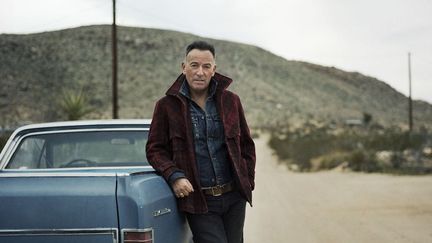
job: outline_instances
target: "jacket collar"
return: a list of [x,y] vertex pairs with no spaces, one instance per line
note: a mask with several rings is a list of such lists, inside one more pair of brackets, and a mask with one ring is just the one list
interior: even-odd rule
[[[187,81],[185,80],[184,80],[180,89],[180,92],[181,94],[189,99],[191,99],[190,92],[190,88]],[[215,95],[218,83],[217,82],[214,78],[212,78],[209,85],[209,97],[213,97]]]
[[[231,78],[227,77],[216,72],[213,78],[217,83],[217,86],[216,93],[218,93],[226,89],[233,81]],[[180,94],[180,92],[182,85],[185,80],[185,75],[181,74],[176,80],[171,87],[167,90],[166,95],[176,95]]]

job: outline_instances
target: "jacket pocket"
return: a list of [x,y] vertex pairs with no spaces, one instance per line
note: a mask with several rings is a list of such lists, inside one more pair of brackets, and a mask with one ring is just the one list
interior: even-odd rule
[[175,135],[170,138],[171,147],[173,152],[178,151],[183,151],[185,150],[187,146],[186,143],[186,139],[180,136],[176,135]]
[[174,136],[170,138],[170,142],[172,151],[172,158],[173,163],[181,169],[184,169],[184,163],[186,163],[188,156],[188,151],[186,141],[186,139],[180,136]]
[[240,142],[240,136],[241,135],[237,134],[231,136],[227,136],[226,139],[226,143],[228,151],[236,167],[240,162],[241,157]]
[[238,126],[232,126],[227,128],[228,127],[223,128],[225,129],[225,135],[227,139],[239,139],[240,137],[240,130]]

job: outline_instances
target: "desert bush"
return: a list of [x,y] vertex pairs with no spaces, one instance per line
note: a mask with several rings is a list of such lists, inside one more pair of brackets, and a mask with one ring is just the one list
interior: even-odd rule
[[328,148],[328,144],[331,140],[331,136],[327,136],[318,131],[317,133],[307,134],[295,133],[291,133],[285,136],[278,136],[275,132],[272,136],[269,142],[270,146],[275,149],[278,155],[282,160],[289,159],[293,160],[299,167],[300,171],[308,171],[311,167],[311,160],[312,158],[324,153]]
[[63,97],[60,103],[61,108],[67,117],[68,120],[78,120],[80,119],[87,114],[93,111],[93,110],[89,105],[87,98],[83,91],[79,91],[81,92],[75,93],[71,91],[67,91],[63,92]]
[[[417,151],[421,150],[424,146],[432,141],[431,135],[426,132],[410,133],[392,128],[383,129],[357,128],[353,129],[349,128],[340,129],[336,132],[329,128],[324,127],[312,129],[309,127],[283,133],[273,132],[269,144],[275,151],[279,158],[283,161],[289,161],[294,164],[302,171],[329,169],[335,168],[344,162],[348,162],[348,166],[354,171],[370,172],[409,173],[416,171],[422,173],[429,170],[416,161],[408,163],[408,159],[402,155],[403,151],[410,150]],[[392,156],[389,161],[380,160],[375,154],[380,151],[391,151]]]
[[402,151],[409,148],[412,149],[418,149],[426,142],[428,138],[428,134],[416,133],[411,133],[402,131],[398,131],[393,129],[388,129],[380,132],[374,131],[369,133],[362,137],[363,142],[366,149],[378,151],[383,150]]
[[335,153],[330,153],[320,156],[317,158],[312,159],[312,166],[313,166],[312,170],[325,170],[332,169],[337,167],[343,163],[347,162],[350,154],[346,152],[333,152]]
[[354,171],[369,172],[382,172],[383,170],[383,164],[376,160],[375,154],[368,151],[361,150],[357,150],[352,152],[348,159],[349,163],[349,167]]

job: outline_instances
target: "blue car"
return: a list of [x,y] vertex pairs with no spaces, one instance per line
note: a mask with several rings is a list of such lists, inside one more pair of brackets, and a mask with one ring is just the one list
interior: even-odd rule
[[155,171],[146,160],[145,147],[147,140],[150,120],[103,120],[95,121],[60,122],[29,125],[17,129],[11,136],[0,154],[0,243],[67,243],[75,242],[94,243],[176,243],[191,242],[191,234],[184,216],[177,209],[176,200],[168,184]]

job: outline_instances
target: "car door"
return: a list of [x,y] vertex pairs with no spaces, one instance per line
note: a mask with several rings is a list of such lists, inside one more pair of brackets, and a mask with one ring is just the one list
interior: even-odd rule
[[0,176],[0,242],[12,243],[17,242],[49,243],[78,242],[88,242],[92,243],[107,242],[117,242],[118,236],[118,227],[116,197],[116,176],[112,173],[87,173],[78,171],[68,172],[49,171],[41,172],[30,171],[16,172],[1,171]]

